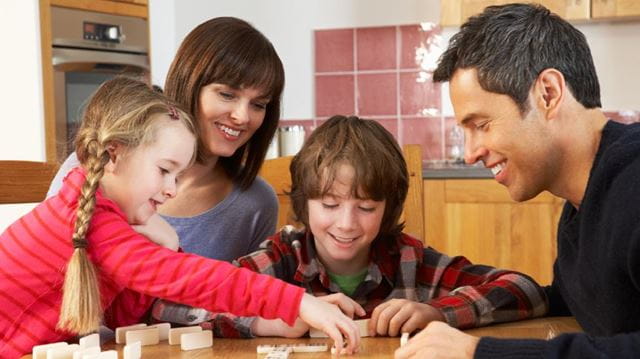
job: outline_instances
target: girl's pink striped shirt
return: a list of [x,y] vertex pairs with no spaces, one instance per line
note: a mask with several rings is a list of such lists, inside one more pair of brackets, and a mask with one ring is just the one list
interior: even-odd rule
[[[270,319],[279,318],[292,325],[296,319],[304,290],[271,277],[235,267],[228,263],[185,253],[177,253],[155,244],[133,230],[118,206],[98,191],[95,210],[87,237],[89,256],[98,269],[105,325],[113,328],[138,322],[156,297],[218,312],[227,312],[244,316],[259,316]],[[67,263],[72,253],[71,237],[79,193],[86,174],[80,169],[75,169],[69,173],[59,194],[38,205],[35,209],[8,227],[0,236],[0,358],[15,358],[30,352],[34,345],[66,340],[75,337],[73,333],[64,332],[54,329],[59,317],[63,282]]]

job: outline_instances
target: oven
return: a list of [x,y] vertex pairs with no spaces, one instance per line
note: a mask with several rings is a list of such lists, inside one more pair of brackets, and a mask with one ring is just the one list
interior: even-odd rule
[[57,7],[53,6],[51,10],[52,36],[52,61],[54,69],[54,99],[56,131],[56,144],[57,158],[64,159],[73,149],[73,139],[81,118],[84,107],[88,99],[101,83],[117,75],[129,75],[149,79],[148,36],[148,25],[145,19],[127,16],[104,14],[95,12]]

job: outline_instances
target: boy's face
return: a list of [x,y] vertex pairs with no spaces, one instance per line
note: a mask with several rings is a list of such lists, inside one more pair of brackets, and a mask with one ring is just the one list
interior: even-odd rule
[[342,165],[338,168],[334,181],[328,194],[321,198],[308,200],[308,213],[310,230],[314,236],[315,244],[320,259],[330,272],[336,274],[357,274],[367,267],[368,263],[370,245],[379,232],[385,210],[385,201],[364,200],[351,197],[351,190],[355,171],[351,165]]
[[105,174],[100,183],[104,195],[115,202],[125,214],[129,223],[134,224],[145,224],[150,217],[156,213],[157,207],[177,194],[177,177],[188,165],[192,157],[195,139],[183,124],[167,117],[167,121],[157,127],[153,143],[143,144],[129,151],[123,146],[115,147],[115,161],[110,161],[105,167]]
[[[517,201],[525,201],[552,187],[563,165],[553,132],[534,100],[530,101],[530,109],[524,118],[516,104],[509,96],[486,91],[481,86],[478,80],[476,69],[457,69],[450,82],[450,92],[457,122],[465,131],[465,161],[470,164],[481,160],[486,167],[491,169],[497,182],[507,187],[511,197]],[[533,91],[530,97],[535,100],[535,91]]]

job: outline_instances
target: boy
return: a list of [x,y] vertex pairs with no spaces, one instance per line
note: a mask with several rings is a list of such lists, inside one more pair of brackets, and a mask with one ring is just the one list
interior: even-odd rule
[[[408,188],[408,174],[402,152],[392,135],[376,122],[352,117],[334,116],[314,131],[291,163],[292,185],[290,195],[295,217],[306,229],[299,231],[286,228],[263,243],[260,250],[236,260],[235,264],[304,287],[306,291],[337,305],[348,315],[370,316],[369,334],[394,336],[424,328],[431,321],[444,321],[457,328],[467,328],[499,322],[512,321],[543,315],[547,309],[547,302],[541,288],[530,278],[521,274],[469,263],[464,257],[448,257],[430,248],[424,248],[422,242],[403,233],[400,218]],[[301,321],[291,328],[281,321],[258,318],[239,318],[160,302],[153,308],[154,319],[189,324],[205,321],[201,326],[213,328],[216,336],[232,337],[271,336],[299,337],[309,329]]]

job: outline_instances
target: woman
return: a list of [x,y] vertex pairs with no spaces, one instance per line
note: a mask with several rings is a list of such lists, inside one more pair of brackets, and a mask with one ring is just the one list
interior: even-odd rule
[[[158,213],[178,232],[180,245],[185,251],[216,259],[231,260],[254,251],[265,238],[275,232],[278,203],[273,189],[257,175],[271,140],[278,126],[282,90],[284,86],[284,68],[272,44],[259,31],[243,20],[229,17],[219,17],[204,22],[189,33],[182,43],[169,70],[165,85],[165,94],[182,105],[195,116],[198,126],[198,151],[196,163],[180,177],[178,196],[159,207]],[[63,165],[53,182],[49,194],[57,193],[63,176],[79,163],[73,154]],[[141,233],[151,233],[155,228],[140,228]]]

